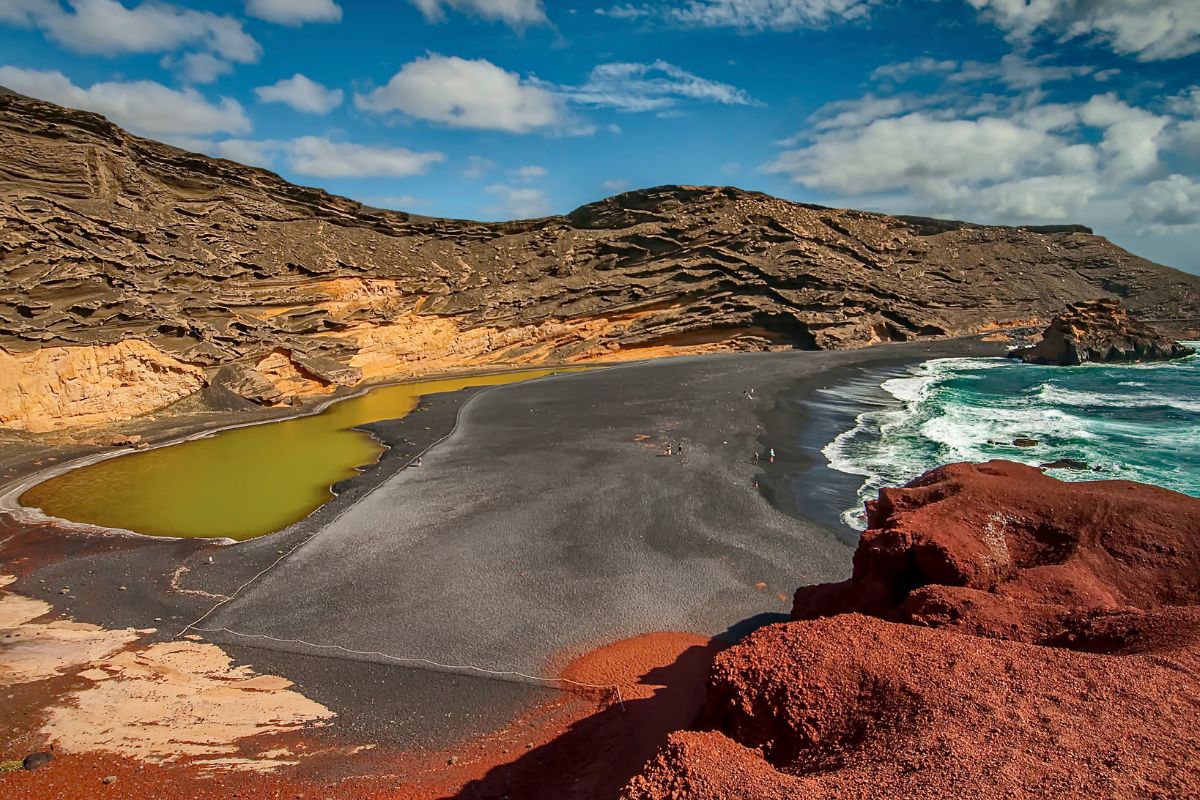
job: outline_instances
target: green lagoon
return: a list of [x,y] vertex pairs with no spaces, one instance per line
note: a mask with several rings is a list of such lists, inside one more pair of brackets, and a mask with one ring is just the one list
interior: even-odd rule
[[63,519],[152,535],[178,537],[224,537],[243,540],[273,532],[299,521],[333,497],[331,487],[377,461],[385,448],[366,433],[351,429],[367,423],[403,417],[415,408],[423,395],[456,391],[465,387],[499,385],[545,376],[559,370],[524,371],[415,382],[379,387],[357,397],[335,402],[319,414],[221,431],[209,437],[116,457],[76,469],[31,488],[21,498],[21,504]]

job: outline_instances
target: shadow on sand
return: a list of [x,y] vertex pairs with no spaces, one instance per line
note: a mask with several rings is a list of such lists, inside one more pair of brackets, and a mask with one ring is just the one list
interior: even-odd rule
[[638,677],[633,699],[626,699],[623,705],[615,702],[574,723],[559,736],[512,762],[494,768],[479,780],[470,782],[454,797],[460,800],[509,799],[514,800],[614,800],[624,786],[665,743],[669,733],[692,726],[703,707],[711,662],[717,653],[763,626],[788,620],[785,614],[763,613],[732,625],[705,646],[695,645],[684,650],[672,663],[651,669]]
[[483,777],[466,785],[455,797],[465,800],[509,798],[513,800],[610,800],[617,797],[625,784],[664,743],[669,733],[693,724],[703,703],[711,659],[727,645],[715,640],[707,646],[692,646],[679,655],[673,663],[649,670],[637,682],[639,696],[625,700],[623,706],[615,702],[573,724],[558,737],[510,762],[494,768]]

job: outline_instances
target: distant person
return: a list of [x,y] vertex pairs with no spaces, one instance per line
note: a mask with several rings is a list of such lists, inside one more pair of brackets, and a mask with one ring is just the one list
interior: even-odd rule
[[760,459],[760,455],[759,455],[758,451],[755,451],[753,455],[753,461],[757,463]]
[[773,448],[770,448],[769,453],[769,459],[771,463],[773,463],[775,459],[775,452]]
[[676,451],[677,455],[682,455],[683,450],[682,443],[680,443],[676,445]]

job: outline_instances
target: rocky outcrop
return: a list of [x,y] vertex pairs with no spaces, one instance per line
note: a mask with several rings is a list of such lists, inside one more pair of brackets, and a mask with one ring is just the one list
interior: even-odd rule
[[[1200,318],[1200,279],[1139,259],[1077,225],[1045,229],[996,227],[821,208],[727,187],[665,186],[622,194],[552,218],[492,224],[426,218],[374,208],[285,181],[269,172],[191,153],[131,135],[98,116],[0,92],[0,347],[21,354],[47,347],[107,346],[135,338],[269,403],[361,380],[384,380],[467,366],[567,362],[734,349],[858,347],[876,342],[958,335],[1043,321],[1066,303],[1119,294],[1130,309],[1153,318]],[[274,353],[283,353],[305,380],[285,372]]]
[[1012,350],[1008,356],[1030,363],[1072,366],[1090,362],[1137,362],[1171,360],[1191,355],[1194,351],[1147,325],[1134,320],[1116,298],[1106,298],[1092,301],[1072,303],[1054,317],[1043,333],[1041,341],[1032,346]]
[[11,353],[0,348],[0,426],[33,432],[43,432],[59,428],[128,419],[171,404],[207,385],[203,369],[179,361],[143,340],[129,339],[110,344],[64,347],[44,347],[33,351]]
[[1200,585],[1200,500],[1131,482],[1062,483],[1032,468],[1007,462],[942,467],[901,489],[884,490],[872,508],[849,582],[798,590],[793,622],[762,629],[715,658],[702,728],[673,734],[668,745],[625,790],[628,798],[1035,797],[1187,797],[1200,793],[1200,778],[1190,766],[1200,754]]

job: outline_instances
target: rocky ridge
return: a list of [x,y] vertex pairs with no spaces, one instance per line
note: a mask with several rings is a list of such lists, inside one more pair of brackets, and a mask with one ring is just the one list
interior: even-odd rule
[[673,734],[667,746],[626,789],[628,799],[693,798],[698,800],[859,797],[1192,797],[1200,793],[1200,780],[1192,766],[1200,752],[1200,586],[1200,499],[1130,482],[1062,483],[1022,464],[993,462],[940,467],[901,489],[885,489],[869,510],[869,523],[855,556],[853,577],[844,583],[799,589],[791,622],[762,629],[714,659],[701,729]]
[[1054,317],[1037,344],[1012,350],[1008,355],[1028,363],[1073,366],[1091,362],[1139,362],[1177,359],[1192,355],[1193,350],[1164,335],[1149,325],[1133,320],[1117,298],[1104,298],[1097,300],[1072,303]]
[[[1008,228],[857,212],[799,204],[735,188],[669,186],[624,193],[555,217],[503,223],[434,219],[379,209],[287,182],[272,173],[136,137],[98,116],[0,91],[0,348],[12,362],[13,401],[0,409],[0,426],[38,430],[127,418],[195,391],[195,373],[261,403],[279,404],[361,383],[492,364],[550,363],[771,347],[846,348],[887,341],[959,335],[1041,321],[1068,302],[1118,295],[1139,316],[1200,318],[1200,279],[1135,257],[1082,227]],[[140,400],[120,404],[54,366],[80,357],[28,357],[48,348],[95,348],[84,360],[99,365],[98,387],[118,382]],[[108,348],[131,341],[157,353],[152,359],[120,360]]]

